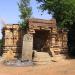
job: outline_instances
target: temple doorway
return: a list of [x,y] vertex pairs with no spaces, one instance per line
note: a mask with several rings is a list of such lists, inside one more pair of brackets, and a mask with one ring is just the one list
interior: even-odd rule
[[50,31],[48,30],[35,30],[35,34],[33,34],[33,50],[35,50],[39,52],[48,52],[48,47],[49,45],[48,44],[50,43],[49,39],[50,41],[50,36],[49,38],[50,34]]

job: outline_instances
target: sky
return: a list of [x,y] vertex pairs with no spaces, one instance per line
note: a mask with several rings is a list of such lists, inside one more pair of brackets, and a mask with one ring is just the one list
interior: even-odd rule
[[[19,9],[17,4],[19,0],[0,0],[0,40],[2,37],[1,31],[3,27],[3,23],[8,24],[15,24],[19,22],[20,20],[19,14],[20,15]],[[49,15],[48,16],[47,11],[43,12],[40,12],[42,11],[36,8],[39,6],[39,2],[38,4],[35,0],[31,0],[30,5],[32,8],[32,16],[30,17],[34,18],[47,19],[47,20],[51,19],[51,15]],[[42,14],[42,15],[41,16],[41,14]]]

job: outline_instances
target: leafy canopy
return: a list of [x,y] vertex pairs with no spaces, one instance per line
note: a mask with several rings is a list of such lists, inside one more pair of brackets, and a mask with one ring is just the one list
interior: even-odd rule
[[48,10],[48,13],[53,15],[53,18],[55,18],[57,22],[57,26],[61,28],[63,27],[66,28],[66,27],[69,28],[72,26],[75,21],[75,0],[35,0],[38,1],[40,4],[41,2],[39,9],[40,7],[43,11]]
[[20,24],[21,25],[23,29],[27,27],[27,19],[31,17],[32,11],[31,13],[32,10],[30,6],[30,0],[20,0],[18,4],[20,13],[21,13],[20,16],[21,21]]

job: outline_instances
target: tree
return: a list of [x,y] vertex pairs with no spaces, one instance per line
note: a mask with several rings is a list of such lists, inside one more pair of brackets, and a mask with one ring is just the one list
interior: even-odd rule
[[21,21],[20,24],[21,25],[23,29],[27,28],[27,19],[31,17],[32,11],[31,13],[32,10],[30,6],[30,0],[20,0],[18,4],[20,13],[21,13],[20,16]]
[[75,0],[35,0],[38,1],[40,4],[41,2],[40,7],[43,11],[48,10],[48,13],[53,15],[53,18],[55,18],[57,22],[57,26],[61,28],[64,27],[65,28],[69,28],[74,24],[75,20],[75,15],[74,17],[75,13]]

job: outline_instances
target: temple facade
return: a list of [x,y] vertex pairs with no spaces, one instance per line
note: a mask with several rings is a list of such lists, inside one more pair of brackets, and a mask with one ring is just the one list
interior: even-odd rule
[[64,53],[67,52],[67,31],[66,31],[63,29],[61,30],[57,28],[56,24],[56,20],[54,19],[50,20],[36,19],[28,19],[28,28],[25,30],[22,29],[19,24],[15,24],[9,25],[10,24],[5,25],[2,31],[4,32],[2,32],[3,34],[3,54],[7,54],[6,53],[11,50],[13,51],[14,54],[15,52],[15,57],[14,55],[15,58],[32,59],[32,55],[34,50],[38,52],[47,52],[50,54],[48,55],[54,56],[58,54]]

